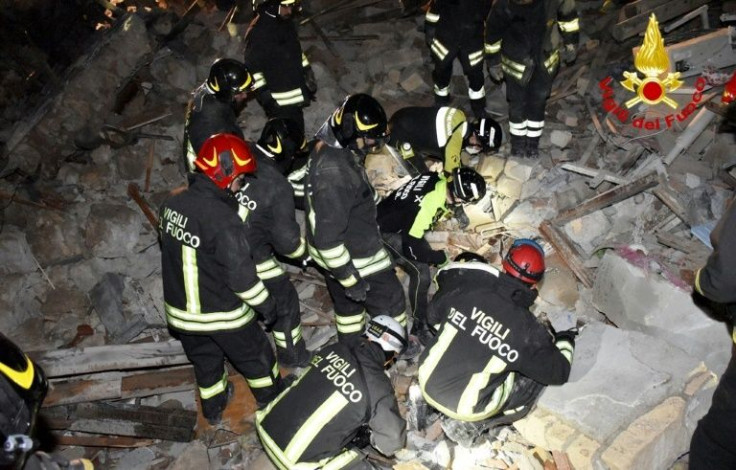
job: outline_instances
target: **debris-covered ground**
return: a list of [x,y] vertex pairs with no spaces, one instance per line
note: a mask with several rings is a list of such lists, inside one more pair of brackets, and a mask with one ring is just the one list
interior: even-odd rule
[[[684,463],[693,427],[708,408],[713,388],[730,355],[731,342],[722,323],[707,317],[690,298],[692,275],[710,253],[708,234],[736,188],[733,135],[723,126],[716,106],[736,63],[732,26],[736,2],[639,0],[635,2],[578,1],[582,32],[578,61],[558,73],[548,105],[540,160],[509,159],[505,145],[499,153],[462,158],[485,177],[490,189],[482,202],[466,209],[471,224],[463,229],[451,219],[429,235],[432,244],[454,253],[471,249],[499,265],[499,255],[515,237],[534,237],[545,245],[548,267],[534,311],[547,322],[581,326],[570,383],[546,390],[532,415],[470,450],[446,440],[436,420],[423,430],[410,429],[408,446],[391,460],[376,454],[374,463],[399,469],[441,468],[552,469],[667,469]],[[227,12],[205,2],[113,1],[107,14],[99,1],[82,12],[84,27],[69,19],[67,36],[54,30],[55,48],[41,43],[35,31],[23,47],[7,26],[4,46],[0,172],[0,283],[0,328],[42,364],[53,384],[42,415],[46,438],[71,456],[87,455],[101,468],[141,469],[270,468],[252,429],[253,402],[241,377],[231,375],[237,393],[221,426],[212,428],[198,415],[193,374],[180,347],[166,332],[155,221],[158,205],[172,190],[186,183],[180,160],[185,107],[189,91],[201,83],[215,57],[241,58],[250,9]],[[431,62],[423,39],[421,2],[389,0],[306,1],[299,34],[318,81],[317,101],[304,110],[307,132],[315,131],[347,93],[367,92],[379,99],[389,115],[403,106],[432,104]],[[671,103],[625,105],[638,95],[621,85],[625,72],[636,72],[631,48],[642,46],[651,11],[657,15],[673,69],[681,70],[682,86],[665,88]],[[333,308],[319,273],[290,270],[302,304],[304,335],[311,350],[334,340]],[[382,194],[403,182],[388,153],[370,157],[367,173]],[[417,364],[402,360],[391,375],[406,418],[416,412],[408,395]],[[257,137],[266,119],[256,101],[250,101],[238,119],[248,138]],[[488,111],[508,128],[504,87],[487,80]],[[452,82],[453,103],[469,112],[465,80],[458,67]],[[34,19],[48,29],[72,10],[70,5]],[[33,20],[33,10],[17,11],[3,20],[14,25]],[[79,50],[59,49],[70,40]]]

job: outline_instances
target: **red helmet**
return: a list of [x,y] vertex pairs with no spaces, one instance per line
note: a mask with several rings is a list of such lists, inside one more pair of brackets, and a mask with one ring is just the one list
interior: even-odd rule
[[256,169],[256,162],[246,142],[237,136],[230,134],[217,134],[207,139],[201,148],[194,162],[195,166],[215,183],[220,189],[227,189],[230,185],[239,175],[253,173]]
[[526,283],[533,285],[540,281],[544,273],[545,269],[544,252],[541,246],[536,242],[530,239],[520,239],[515,241],[507,253],[502,262],[502,266],[508,274]]

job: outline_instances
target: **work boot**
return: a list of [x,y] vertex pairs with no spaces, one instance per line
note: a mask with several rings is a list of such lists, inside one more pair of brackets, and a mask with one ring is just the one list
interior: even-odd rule
[[527,137],[526,142],[526,158],[534,159],[538,159],[540,155],[539,150],[539,143],[540,137]]
[[485,110],[486,101],[485,97],[478,99],[470,99],[470,106],[474,116],[478,120],[482,119],[487,116]]
[[211,426],[215,426],[219,424],[222,418],[222,415],[234,393],[234,387],[232,383],[228,381],[226,389],[223,393],[217,395],[211,398],[201,401],[202,405],[202,414]]
[[307,367],[310,363],[312,355],[306,348],[304,341],[300,340],[294,347],[289,349],[283,348],[277,348],[278,357],[281,365],[286,368],[302,368]]
[[457,221],[460,229],[466,228],[470,223],[470,221],[463,208],[461,205],[452,206],[453,216]]
[[510,155],[512,157],[522,158],[526,156],[527,152],[527,138],[524,136],[517,136],[512,134],[510,137],[510,142],[511,146]]
[[475,446],[480,442],[483,431],[485,431],[483,422],[469,422],[456,420],[443,415],[441,418],[441,426],[445,434],[449,439],[463,447],[468,448]]
[[438,107],[448,106],[450,103],[450,97],[449,95],[443,96],[435,94],[434,97],[435,105]]
[[398,359],[403,360],[408,360],[416,358],[421,352],[423,348],[418,338],[413,335],[409,335],[406,349],[399,355]]

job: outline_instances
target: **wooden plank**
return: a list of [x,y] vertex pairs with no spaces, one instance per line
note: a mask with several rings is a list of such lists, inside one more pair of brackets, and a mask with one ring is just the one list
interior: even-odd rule
[[660,181],[660,186],[653,190],[652,193],[663,203],[684,223],[689,227],[693,226],[684,206],[677,196],[673,193],[666,184]]
[[176,341],[169,342],[128,344],[66,349],[53,351],[33,352],[28,353],[33,360],[42,367],[48,378],[51,378],[114,370],[127,370],[189,364],[180,342]]
[[193,370],[191,366],[140,373],[125,374],[115,377],[51,381],[49,393],[43,403],[44,407],[113,399],[124,399],[144,397],[158,394],[182,391],[193,389],[195,381]]
[[710,0],[671,0],[663,4],[620,22],[613,27],[611,33],[613,38],[620,42],[628,38],[632,37],[646,29],[651,14],[656,15],[658,22],[661,24],[669,20],[686,13],[702,5],[706,4]]
[[577,249],[562,232],[549,221],[545,221],[540,225],[539,230],[548,242],[553,245],[556,251],[560,254],[560,258],[563,260],[585,287],[591,288],[593,284],[592,275],[584,265],[582,257]]
[[563,224],[598,210],[629,198],[659,184],[659,177],[655,172],[651,174],[627,184],[616,187],[602,193],[582,203],[577,206],[561,212],[554,220],[554,224]]
[[156,440],[152,439],[131,437],[127,436],[95,435],[91,434],[70,435],[66,432],[57,432],[51,432],[57,445],[68,446],[94,447],[117,448],[129,448],[146,447],[155,444]]

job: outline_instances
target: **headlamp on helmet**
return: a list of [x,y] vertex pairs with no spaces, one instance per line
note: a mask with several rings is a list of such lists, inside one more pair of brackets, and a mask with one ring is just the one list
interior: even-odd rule
[[545,269],[544,250],[536,241],[529,239],[517,239],[510,248],[507,253],[502,262],[502,266],[508,274],[528,284],[533,285],[542,279]]
[[205,141],[193,164],[221,189],[228,189],[234,180],[241,175],[254,173],[256,169],[256,163],[246,142],[239,137],[231,134],[216,134]]
[[221,101],[228,102],[232,100],[235,95],[252,90],[253,80],[251,75],[243,63],[233,59],[226,58],[215,61],[210,69],[209,77],[206,82],[207,89],[214,94],[217,99]]
[[473,203],[477,202],[485,196],[486,192],[486,183],[484,178],[474,170],[468,167],[458,167],[453,172],[452,184],[451,189],[455,198],[466,203]]
[[380,150],[383,146],[388,137],[388,128],[387,119],[384,109],[376,99],[366,94],[354,94],[347,97],[339,108],[330,117],[329,124],[336,138],[342,147],[350,149],[359,154],[366,155]]

